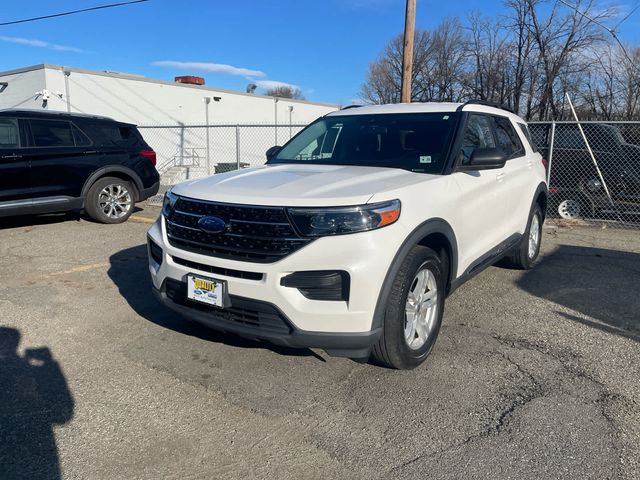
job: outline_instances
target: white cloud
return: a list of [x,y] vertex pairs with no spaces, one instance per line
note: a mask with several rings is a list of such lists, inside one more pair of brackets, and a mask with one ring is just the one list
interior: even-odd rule
[[7,42],[35,47],[44,48],[57,51],[65,51],[79,53],[84,53],[85,51],[79,48],[74,47],[55,44],[40,40],[18,37],[4,36],[0,36],[0,41]]
[[300,89],[300,87],[296,85],[280,81],[270,80],[258,80],[253,82],[260,88],[268,90],[280,87],[288,87],[294,89]]
[[238,75],[258,77],[263,77],[267,76],[264,72],[225,64],[194,62],[168,61],[157,61],[152,63],[153,66],[195,71],[200,71],[233,75]]

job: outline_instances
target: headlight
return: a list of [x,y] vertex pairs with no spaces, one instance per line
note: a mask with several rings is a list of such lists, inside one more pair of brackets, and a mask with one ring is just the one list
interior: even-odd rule
[[164,197],[162,211],[163,215],[166,216],[170,215],[172,212],[178,197],[169,190],[165,193]]
[[303,236],[316,237],[320,236],[345,234],[372,230],[392,224],[399,218],[401,204],[398,199],[387,202],[351,207],[325,208],[289,208],[288,212],[297,229]]

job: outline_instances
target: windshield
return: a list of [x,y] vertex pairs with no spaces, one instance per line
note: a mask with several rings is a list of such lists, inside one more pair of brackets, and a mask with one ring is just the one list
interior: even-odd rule
[[311,124],[284,146],[277,155],[270,160],[268,164],[287,163],[306,163],[336,165],[350,165],[399,168],[421,173],[442,173],[458,114],[451,112],[434,113],[383,114],[336,116],[324,117]]

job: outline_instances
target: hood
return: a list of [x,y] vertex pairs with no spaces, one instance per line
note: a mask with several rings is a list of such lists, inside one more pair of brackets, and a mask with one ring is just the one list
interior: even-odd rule
[[177,184],[172,191],[178,195],[205,200],[228,203],[282,206],[316,206],[355,205],[367,203],[374,194],[379,194],[405,186],[426,181],[437,176],[389,168],[330,165],[307,165],[279,164],[240,170]]

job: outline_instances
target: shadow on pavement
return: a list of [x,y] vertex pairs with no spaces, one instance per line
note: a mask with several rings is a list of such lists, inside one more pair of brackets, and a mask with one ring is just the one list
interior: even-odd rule
[[158,302],[152,292],[152,286],[148,268],[147,251],[146,243],[116,253],[110,257],[110,267],[107,274],[118,288],[120,293],[126,300],[136,313],[151,322],[179,333],[196,337],[204,340],[223,343],[227,345],[242,348],[265,348],[281,355],[294,356],[312,356],[324,362],[323,358],[309,349],[297,349],[273,345],[268,343],[250,340],[216,331],[197,323],[186,319],[166,308]]
[[[95,223],[96,222],[85,213],[81,213],[76,210],[73,211],[47,214],[31,215],[21,215],[17,216],[0,218],[0,230],[4,229],[25,227],[43,225],[73,221],[78,222],[82,220]],[[136,205],[133,210],[133,214],[142,212],[144,209]]]
[[25,227],[58,223],[73,221],[81,221],[81,216],[76,212],[67,212],[65,213],[61,213],[37,215],[25,215],[0,218],[0,230],[4,229]]
[[609,333],[640,341],[640,254],[606,249],[578,246],[560,245],[556,250],[544,256],[535,268],[525,273],[518,283],[519,287],[534,295],[571,309],[591,318],[587,319],[564,312],[557,312],[566,318]]
[[61,474],[53,426],[67,423],[73,416],[74,402],[63,373],[48,348],[26,349],[23,357],[17,353],[21,335],[17,329],[0,326],[0,478],[8,480],[32,478],[45,479],[59,479]]

